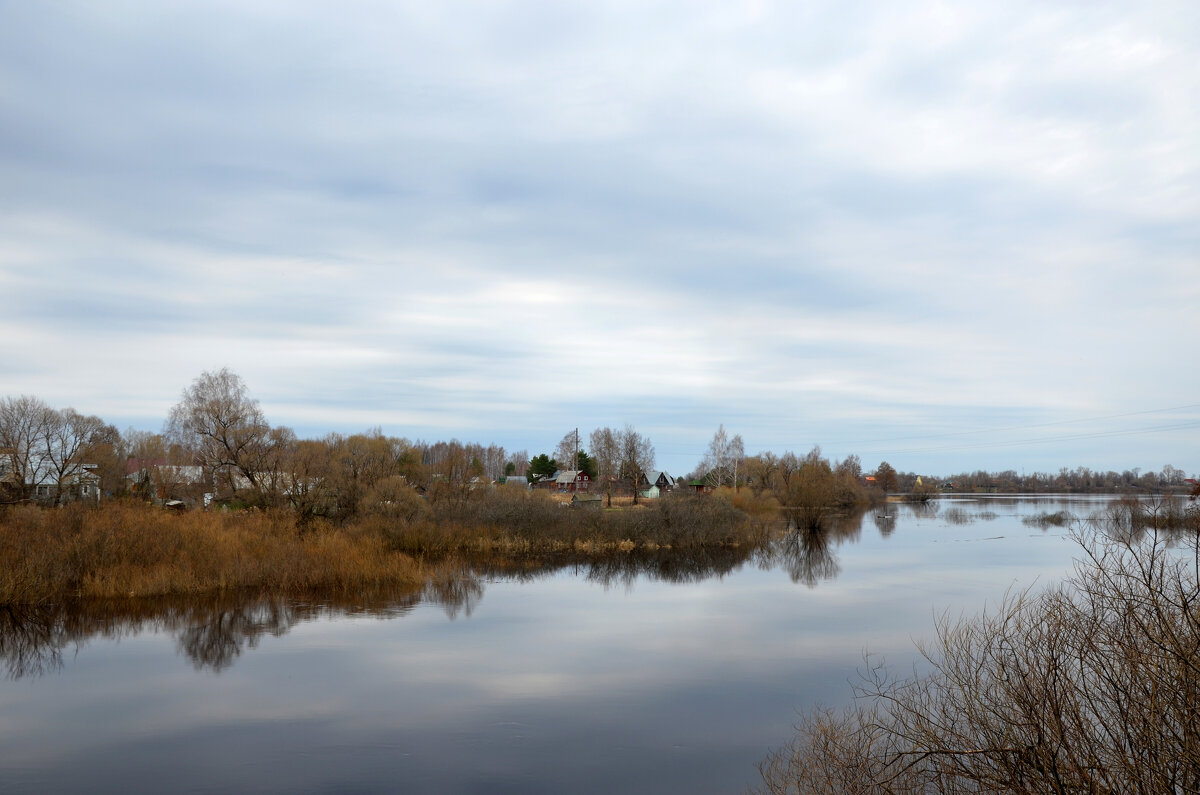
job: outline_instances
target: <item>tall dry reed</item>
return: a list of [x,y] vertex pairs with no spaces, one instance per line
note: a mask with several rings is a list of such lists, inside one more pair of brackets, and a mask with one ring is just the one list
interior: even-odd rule
[[33,603],[74,598],[191,594],[249,588],[295,591],[313,588],[354,588],[383,583],[417,583],[423,580],[419,566],[408,556],[390,547],[380,535],[314,524],[300,534],[291,514],[250,512],[195,512],[174,514],[133,502],[110,502],[96,508],[70,506],[56,511],[24,506],[0,515],[0,603]]

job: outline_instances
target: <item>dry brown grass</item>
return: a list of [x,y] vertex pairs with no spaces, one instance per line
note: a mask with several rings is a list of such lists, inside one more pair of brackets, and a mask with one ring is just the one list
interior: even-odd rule
[[0,603],[33,603],[74,598],[138,597],[211,592],[255,588],[286,592],[314,589],[349,589],[384,584],[421,583],[422,571],[412,558],[393,549],[377,534],[334,529],[318,523],[299,534],[291,515],[254,512],[169,513],[136,503],[112,502],[91,510],[72,505],[56,511],[23,506],[0,516]]
[[749,513],[764,514],[764,505],[738,495],[720,496],[679,495],[610,509],[566,505],[554,495],[507,490],[473,492],[438,500],[418,498],[406,485],[369,494],[357,521],[343,525],[289,511],[205,512],[170,513],[138,502],[117,501],[90,508],[74,504],[58,510],[24,506],[0,514],[0,604],[34,604],[71,599],[180,595],[255,589],[284,593],[316,589],[358,589],[382,584],[422,583],[425,563],[464,553],[473,556],[576,552],[599,555],[634,549],[689,549],[751,545],[765,538],[768,522]]

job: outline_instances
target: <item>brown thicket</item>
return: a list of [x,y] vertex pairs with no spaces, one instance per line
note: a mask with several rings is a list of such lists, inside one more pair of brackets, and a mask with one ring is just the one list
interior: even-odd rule
[[639,506],[610,510],[562,502],[545,493],[503,488],[470,488],[440,481],[423,497],[398,476],[381,477],[361,493],[352,520],[340,522],[289,509],[237,511],[220,510],[174,513],[134,500],[113,500],[94,507],[78,503],[54,509],[25,504],[0,513],[0,604],[37,603],[56,599],[190,594],[258,587],[283,592],[315,588],[350,588],[382,583],[420,582],[421,566],[411,556],[436,557],[459,553],[579,551],[596,553],[614,550],[738,546],[763,541],[774,522],[751,516],[720,496],[677,494]]
[[276,512],[168,512],[135,502],[112,501],[93,508],[76,503],[56,510],[23,505],[0,513],[0,604],[33,603],[74,598],[148,596],[203,593],[251,588],[288,592],[316,588],[333,589],[422,582],[422,570],[409,556],[397,552],[380,535],[354,528],[337,528],[317,522],[304,533],[297,532],[293,515]]
[[971,620],[940,620],[934,645],[923,651],[931,671],[904,679],[880,665],[870,665],[857,689],[855,706],[843,711],[819,710],[805,717],[790,745],[771,754],[762,764],[763,790],[772,793],[1145,793],[1200,793],[1200,571],[1199,526],[1168,536],[1108,522],[1108,534],[1079,535],[1084,557],[1073,576],[1059,587],[1009,596],[998,608]]
[[426,500],[427,509],[408,519],[367,517],[359,521],[383,535],[394,548],[417,554],[496,551],[558,551],[572,549],[594,549],[723,546],[757,543],[767,532],[772,522],[751,516],[722,497],[678,493],[624,508],[604,509],[598,506],[565,503],[540,490],[486,489],[447,489],[447,495]]

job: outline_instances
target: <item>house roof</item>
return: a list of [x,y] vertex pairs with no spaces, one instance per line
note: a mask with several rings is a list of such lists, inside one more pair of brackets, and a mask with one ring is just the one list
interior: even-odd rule
[[556,474],[555,483],[571,483],[575,482],[580,472],[579,470],[561,470]]
[[[140,459],[129,458],[126,465],[127,479],[136,479],[149,470],[155,469],[164,477],[187,483],[201,483],[204,479],[204,472],[203,467],[196,465],[172,465],[166,464],[165,459]],[[142,465],[135,468],[132,461]]]
[[665,477],[667,486],[672,486],[676,485],[676,479],[663,471],[655,471],[657,472],[648,473],[648,481],[653,484],[657,482],[661,477]]

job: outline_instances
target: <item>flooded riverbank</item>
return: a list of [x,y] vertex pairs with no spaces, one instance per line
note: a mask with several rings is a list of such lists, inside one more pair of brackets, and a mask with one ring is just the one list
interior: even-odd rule
[[843,704],[865,649],[901,666],[916,662],[913,642],[931,636],[935,614],[975,612],[1010,589],[1054,582],[1070,569],[1077,550],[1068,526],[1032,526],[1023,519],[1062,510],[1083,517],[1104,504],[1103,498],[946,499],[929,505],[886,505],[821,533],[790,534],[768,547],[716,549],[686,556],[663,549],[603,558],[556,556],[480,560],[467,572],[442,576],[424,587],[376,589],[351,595],[127,602],[11,610],[0,620],[0,649],[6,678],[0,684],[0,783],[6,791],[157,791],[168,785],[197,790],[307,791],[729,792],[755,783],[757,761],[788,738],[798,713],[818,703]]

